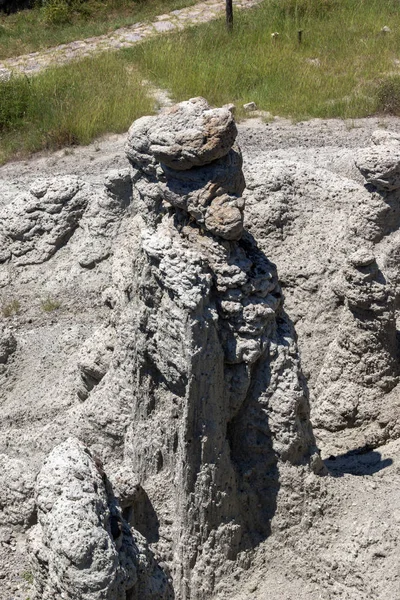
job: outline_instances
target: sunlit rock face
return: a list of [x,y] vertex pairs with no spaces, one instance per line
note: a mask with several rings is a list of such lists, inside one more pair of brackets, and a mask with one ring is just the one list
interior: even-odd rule
[[[78,353],[74,375],[75,396],[80,402],[69,412],[63,428],[77,436],[55,447],[38,476],[36,488],[38,523],[32,538],[36,587],[45,600],[61,595],[69,600],[205,600],[211,597],[223,575],[250,565],[252,551],[275,529],[281,531],[309,520],[313,502],[305,502],[309,484],[316,490],[321,463],[309,419],[308,392],[302,375],[293,327],[284,310],[276,268],[243,225],[245,205],[242,195],[245,185],[235,123],[228,108],[211,109],[203,98],[195,98],[166,110],[156,116],[139,119],[130,128],[126,146],[129,168],[107,174],[103,191],[89,201],[79,225],[90,233],[90,241],[75,256],[82,268],[92,270],[112,253],[112,282],[101,292],[110,316],[85,342]],[[87,196],[78,181],[76,193],[61,206],[61,216],[71,200]],[[93,451],[104,457],[105,469],[96,462]],[[53,188],[46,182],[43,199]]]

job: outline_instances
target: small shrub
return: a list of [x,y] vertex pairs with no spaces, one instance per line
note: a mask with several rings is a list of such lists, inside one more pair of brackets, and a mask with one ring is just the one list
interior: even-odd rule
[[28,584],[32,585],[34,580],[32,572],[28,571],[24,571],[26,572],[22,573],[22,577]]
[[1,308],[2,312],[4,318],[8,318],[19,313],[21,307],[20,302],[16,299],[14,299],[8,303],[3,304]]
[[65,24],[70,22],[72,17],[72,12],[71,5],[65,0],[47,0],[42,9],[44,22],[49,25],[60,25]]
[[400,76],[394,75],[381,80],[378,85],[377,94],[377,111],[397,116],[400,116]]
[[47,298],[43,300],[42,299],[41,305],[42,309],[46,312],[51,312],[56,310],[60,308],[61,306],[61,302],[56,299],[52,298],[51,296],[47,296]]

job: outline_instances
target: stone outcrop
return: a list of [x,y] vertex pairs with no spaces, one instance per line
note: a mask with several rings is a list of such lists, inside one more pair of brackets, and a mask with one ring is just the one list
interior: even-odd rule
[[85,242],[79,247],[78,260],[80,266],[91,269],[109,257],[112,252],[112,243],[124,213],[131,201],[132,187],[129,169],[114,169],[107,173],[104,182],[104,189],[89,202],[86,210],[79,224],[85,235]]
[[356,160],[356,165],[365,179],[367,184],[370,184],[377,189],[386,192],[393,191],[400,188],[400,149],[397,138],[392,138],[389,143],[386,135],[384,139],[384,144],[379,143],[358,153]]
[[76,229],[90,198],[90,189],[75,177],[66,177],[51,181],[42,179],[35,181],[29,192],[21,194],[3,208],[0,213],[0,263],[12,259],[14,264],[20,266],[45,262],[62,246],[66,243]]
[[0,454],[0,526],[1,536],[4,536],[4,528],[9,531],[11,526],[18,530],[25,529],[33,524],[35,520],[34,485],[34,475],[31,470],[27,461],[10,457],[5,454]]
[[[157,180],[157,191],[173,206],[186,212],[198,223],[212,233],[228,240],[240,239],[243,229],[243,211],[244,203],[240,196],[244,189],[244,179],[241,168],[242,162],[240,151],[234,144],[237,132],[232,114],[227,108],[211,109],[204,99],[197,98],[175,106],[165,111],[155,120],[151,117],[144,117],[133,124],[128,133],[127,155],[132,164],[140,168],[140,172],[146,175],[147,181],[140,180],[140,185],[151,185],[153,179]],[[143,192],[143,196],[151,198],[151,189]]]
[[[278,490],[286,498],[296,480],[299,485],[311,462],[318,471],[320,465],[310,425],[307,392],[301,372],[293,328],[285,313],[275,267],[260,250],[252,236],[243,230],[243,180],[240,151],[235,142],[236,130],[228,109],[210,109],[203,99],[191,99],[155,117],[138,120],[129,131],[126,153],[133,167],[133,207],[142,235],[127,310],[135,324],[131,331],[129,369],[134,373],[132,413],[125,440],[125,461],[146,493],[147,511],[142,497],[132,501],[132,513],[147,514],[144,524],[134,523],[144,535],[151,536],[160,554],[171,567],[177,598],[207,598],[229,562],[234,561],[239,552],[253,547],[268,535],[278,503]],[[290,516],[286,515],[282,527],[290,525]]]
[[[275,529],[282,530],[309,521],[313,503],[306,504],[307,486],[317,487],[314,473],[323,471],[310,423],[307,387],[301,371],[294,330],[285,311],[276,269],[243,225],[244,213],[242,159],[236,140],[236,127],[229,108],[211,109],[204,99],[196,98],[134,123],[129,132],[126,151],[131,167],[107,176],[105,192],[92,199],[78,225],[93,242],[94,255],[84,265],[72,246],[71,253],[86,269],[101,263],[102,241],[118,231],[118,246],[113,245],[112,285],[103,290],[103,300],[110,310],[108,322],[88,339],[78,355],[74,391],[82,402],[56,424],[77,436],[102,457],[113,487],[78,440],[70,440],[53,449],[37,480],[38,525],[31,540],[36,558],[36,587],[43,600],[63,594],[67,600],[126,600],[168,598],[171,592],[177,600],[204,600],[210,597],[224,573],[249,565],[251,551]],[[140,580],[140,545],[150,543],[163,571],[152,562]],[[113,518],[121,529],[122,546],[113,539]],[[167,573],[172,577],[173,592],[168,588]]]
[[[400,306],[398,190],[380,187],[378,180],[394,182],[378,164],[368,183],[354,164],[355,155],[360,168],[377,149],[357,150],[370,144],[364,129],[331,122],[288,123],[281,120],[266,125],[256,121],[239,126],[247,188],[243,191],[240,150],[231,136],[226,154],[184,170],[169,166],[148,150],[129,166],[117,136],[98,145],[2,167],[1,215],[13,205],[21,222],[33,222],[23,242],[27,264],[19,264],[18,248],[7,234],[1,247],[8,259],[0,265],[1,316],[0,341],[0,451],[1,457],[0,532],[0,598],[34,598],[28,556],[35,555],[36,600],[45,593],[52,598],[109,595],[145,598],[148,592],[193,600],[267,598],[274,592],[284,598],[328,596],[397,597],[396,473],[400,431],[399,393],[394,322]],[[302,364],[310,391],[318,440],[333,476],[324,480],[311,473],[319,465],[309,421],[307,387],[303,379],[291,320],[296,323]],[[47,483],[39,476],[35,506],[34,479],[53,448],[69,471],[62,471],[63,490],[56,471],[46,462]],[[48,183],[54,194],[48,216],[47,193],[35,200],[25,190],[41,188],[30,180],[44,172],[59,179]],[[68,204],[77,198],[86,207],[75,214],[70,232],[53,245],[52,228],[67,222]],[[216,202],[219,236],[207,216],[213,201],[228,198],[236,229]],[[374,146],[391,144],[396,157],[399,135],[374,134]],[[67,179],[80,190],[70,201],[61,202],[67,172],[76,174]],[[182,116],[179,127],[163,133],[173,147],[176,132],[191,129],[191,118]],[[82,562],[87,537],[108,543]],[[222,149],[223,126],[231,117],[212,110]],[[45,297],[59,299],[61,307],[48,313],[41,306]],[[42,500],[53,498],[52,488],[61,490],[60,503],[48,508]],[[193,100],[187,114],[196,110],[197,130],[203,132],[201,114]],[[82,518],[76,531],[66,528],[77,512]],[[84,446],[103,463],[95,467]],[[34,553],[24,546],[30,529]],[[158,117],[147,121],[153,132],[158,130]],[[59,553],[62,537],[69,556]],[[74,477],[76,465],[87,480]],[[61,446],[72,435],[80,439]],[[80,449],[71,461],[74,444]],[[173,592],[164,582],[171,577]],[[16,199],[29,198],[20,207]],[[49,241],[52,254],[43,251]]]
[[70,438],[65,442],[54,448],[46,460],[37,478],[35,495],[38,514],[38,524],[31,530],[30,541],[37,597],[43,600],[62,598],[66,600],[168,600],[173,597],[167,578],[156,563],[142,536],[127,525],[99,459],[91,455],[90,451],[74,438]]
[[336,294],[344,305],[339,329],[337,336],[328,349],[323,366],[316,383],[315,391],[318,401],[313,416],[313,423],[317,426],[333,431],[350,427],[358,427],[369,423],[378,418],[381,408],[380,398],[392,390],[398,384],[398,353],[393,293],[378,267],[374,256],[370,251],[361,249],[350,256],[334,287]]
[[[323,168],[309,163],[306,149],[295,148],[300,160],[289,160],[285,154],[259,160],[255,154],[248,161],[246,175],[247,183],[245,224],[271,258],[278,263],[280,280],[286,299],[287,310],[296,325],[303,366],[310,390],[311,418],[317,438],[327,455],[341,454],[356,447],[375,447],[398,435],[398,345],[395,322],[400,304],[400,281],[398,270],[400,252],[399,135],[379,129],[355,154],[348,150],[337,149],[337,159],[332,153],[330,165],[319,155]],[[308,133],[312,128],[311,124],[303,124]]]

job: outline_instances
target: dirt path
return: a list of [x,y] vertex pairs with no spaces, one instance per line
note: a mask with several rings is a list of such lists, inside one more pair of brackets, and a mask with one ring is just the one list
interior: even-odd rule
[[[213,20],[221,16],[225,9],[225,0],[206,0],[195,5],[158,16],[151,23],[136,23],[130,26],[118,29],[112,33],[99,36],[71,42],[41,51],[7,59],[0,63],[0,81],[9,79],[12,73],[29,75],[36,74],[48,67],[65,64],[77,59],[89,56],[110,50],[116,50],[132,46],[145,40],[163,33],[180,30],[187,26],[196,25]],[[234,8],[241,9],[250,8],[260,3],[261,0],[233,0]]]

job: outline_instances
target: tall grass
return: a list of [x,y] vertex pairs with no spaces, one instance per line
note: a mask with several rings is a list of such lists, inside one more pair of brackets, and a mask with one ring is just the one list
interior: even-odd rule
[[[30,79],[19,77],[0,83],[0,162],[44,148],[52,149],[73,144],[86,144],[102,133],[124,131],[136,117],[153,112],[153,104],[141,82],[142,77],[168,89],[177,101],[202,94],[215,106],[234,101],[238,106],[252,100],[262,109],[298,120],[313,117],[327,118],[332,117],[353,118],[370,115],[378,111],[400,115],[400,35],[400,5],[397,0],[289,0],[266,0],[257,9],[236,13],[233,34],[227,34],[223,19],[166,36],[162,36],[132,48],[52,69]],[[303,30],[302,44],[298,42],[298,29]],[[388,25],[392,32],[384,33],[380,30]],[[280,36],[273,41],[271,32],[278,32]]]
[[30,79],[23,77],[13,78],[7,82],[0,82],[0,163],[14,156],[21,156],[43,149],[54,149],[75,144],[87,144],[96,137],[107,132],[121,132],[126,130],[133,120],[154,110],[154,101],[149,97],[137,71],[127,64],[122,56],[113,53],[61,67],[51,69]]
[[[378,88],[387,76],[400,71],[396,61],[400,56],[400,5],[398,0],[290,0],[267,0],[255,10],[236,13],[233,35],[228,34],[220,20],[149,42],[144,45],[124,51],[148,78],[169,89],[177,100],[203,94],[212,104],[218,105],[228,102],[242,103],[255,101],[260,108],[279,115],[300,119],[310,117],[337,117],[352,118],[369,115],[378,109]],[[298,42],[298,29],[303,29],[302,44]],[[390,34],[381,32],[381,28],[387,25],[391,30]],[[271,37],[272,32],[280,33],[275,43]]]
[[41,7],[39,0],[37,6],[30,10],[26,10],[7,16],[0,12],[0,60],[68,42],[104,34],[113,31],[117,28],[152,19],[157,15],[194,4],[195,0],[88,0],[83,2],[79,0],[47,0]]

